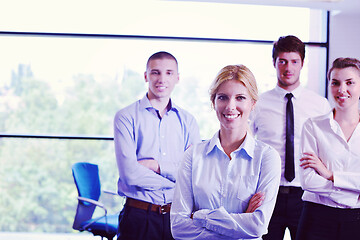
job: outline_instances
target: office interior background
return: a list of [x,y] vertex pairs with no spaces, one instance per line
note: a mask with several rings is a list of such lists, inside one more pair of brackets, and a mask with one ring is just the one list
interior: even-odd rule
[[[208,89],[217,72],[224,66],[230,64],[244,64],[254,72],[261,93],[274,87],[276,83],[276,73],[271,59],[272,42],[284,35],[295,35],[306,43],[306,56],[301,78],[302,85],[327,97],[326,70],[336,57],[360,57],[360,2],[356,0],[328,1],[312,0],[268,0],[256,1],[256,5],[249,5],[255,1],[230,0],[220,1],[162,1],[158,0],[140,1],[75,1],[15,0],[0,2],[0,110],[0,232],[75,233],[72,226],[77,203],[77,193],[71,173],[71,166],[76,162],[84,161],[99,164],[102,188],[116,191],[117,171],[112,138],[112,123],[115,112],[143,96],[147,89],[143,76],[147,59],[152,53],[162,50],[170,52],[177,57],[179,63],[180,81],[173,94],[173,100],[194,115],[200,125],[202,138],[210,138],[219,127],[208,96]],[[117,212],[122,208],[119,199],[105,198],[105,202],[110,206],[111,212]]]

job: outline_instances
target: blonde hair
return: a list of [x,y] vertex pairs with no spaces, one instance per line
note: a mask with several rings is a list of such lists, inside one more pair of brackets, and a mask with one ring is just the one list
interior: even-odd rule
[[254,76],[252,72],[245,66],[241,64],[239,65],[230,65],[226,66],[220,70],[212,84],[209,91],[210,95],[210,99],[212,103],[213,106],[214,104],[215,98],[219,88],[221,84],[225,82],[230,80],[234,80],[238,81],[244,85],[247,89],[250,95],[250,96],[255,103],[258,99],[258,91],[256,81]]

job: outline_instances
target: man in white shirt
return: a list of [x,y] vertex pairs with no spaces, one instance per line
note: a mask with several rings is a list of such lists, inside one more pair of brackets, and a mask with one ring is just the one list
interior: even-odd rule
[[299,79],[305,56],[305,45],[301,40],[294,36],[285,36],[280,38],[273,44],[273,63],[277,73],[277,86],[273,89],[261,95],[253,113],[251,127],[256,138],[272,146],[279,152],[282,161],[281,178],[279,191],[276,204],[268,229],[268,233],[262,237],[265,240],[274,240],[283,239],[286,228],[289,228],[290,234],[293,240],[296,238],[297,227],[302,209],[303,204],[301,197],[303,192],[300,186],[300,182],[298,174],[299,166],[299,146],[301,133],[303,124],[308,118],[324,114],[330,111],[330,105],[326,99],[307,89],[301,86]]

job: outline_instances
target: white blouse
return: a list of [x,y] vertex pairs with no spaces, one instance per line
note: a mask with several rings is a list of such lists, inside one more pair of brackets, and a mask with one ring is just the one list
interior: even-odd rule
[[334,120],[333,113],[331,112],[327,114],[319,117],[309,119],[304,125],[301,140],[301,152],[313,152],[319,157],[329,170],[333,171],[334,181],[333,182],[322,177],[312,168],[305,169],[301,168],[300,173],[301,186],[305,191],[302,198],[303,200],[339,208],[360,208],[360,202],[359,198],[360,192],[360,124],[358,124],[351,137],[347,143],[347,141],[338,123]]

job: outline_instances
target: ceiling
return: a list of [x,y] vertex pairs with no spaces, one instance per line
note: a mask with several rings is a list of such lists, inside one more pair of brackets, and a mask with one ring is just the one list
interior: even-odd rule
[[331,11],[336,14],[355,15],[360,15],[360,0],[179,0],[182,1],[210,2],[228,3],[237,4],[251,4],[264,5],[287,6],[305,7],[309,8],[322,9]]

